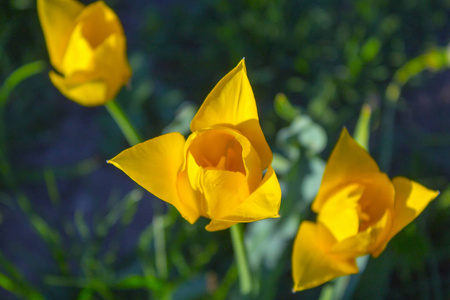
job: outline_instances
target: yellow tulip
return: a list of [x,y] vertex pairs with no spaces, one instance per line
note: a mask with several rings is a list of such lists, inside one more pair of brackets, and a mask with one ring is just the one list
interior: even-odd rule
[[222,79],[210,93],[193,119],[190,126],[192,133],[186,140],[180,133],[169,133],[152,139],[125,150],[109,161],[124,172],[140,185],[159,198],[175,206],[184,218],[192,224],[201,216],[212,220],[205,228],[210,231],[226,229],[237,223],[257,221],[262,219],[278,217],[281,197],[281,192],[277,177],[271,165],[272,154],[260,127],[255,99],[246,72],[245,63],[243,59],[235,68]]
[[439,193],[428,189],[418,183],[402,177],[396,177],[391,181],[386,174],[380,171],[378,166],[368,153],[354,141],[344,128],[338,141],[328,161],[324,172],[320,189],[312,205],[312,210],[318,214],[316,223],[307,221],[301,224],[294,243],[292,258],[292,265],[294,285],[294,290],[298,291],[314,287],[339,276],[357,273],[356,258],[367,254],[376,257],[383,251],[390,239],[408,224],[413,221]]
[[38,0],[37,5],[39,17],[52,64],[56,71],[51,71],[49,75],[52,82],[66,97],[84,106],[95,106],[102,105],[114,98],[123,85],[127,83],[131,76],[131,72],[126,55],[126,40],[122,26],[116,14],[102,0],[86,6],[76,0]]

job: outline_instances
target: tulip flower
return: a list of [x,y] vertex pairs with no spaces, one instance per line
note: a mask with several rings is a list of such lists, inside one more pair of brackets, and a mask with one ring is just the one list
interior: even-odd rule
[[102,0],[86,6],[76,0],[37,0],[38,12],[49,54],[51,63],[57,72],[51,71],[49,75],[52,82],[66,97],[84,106],[95,106],[102,105],[114,98],[123,85],[127,83],[131,76],[131,72],[126,55],[126,40],[122,26],[116,14]]
[[255,99],[246,72],[245,63],[243,59],[234,69],[223,78],[209,94],[190,124],[192,134],[186,139],[179,133],[169,133],[149,140],[125,150],[109,161],[124,172],[140,185],[157,197],[175,206],[184,218],[192,224],[201,216],[212,220],[205,228],[209,231],[223,230],[237,223],[257,221],[262,219],[278,217],[281,197],[281,192],[277,177],[271,165],[272,154],[260,127]]
[[396,177],[391,181],[386,174],[380,171],[376,163],[366,151],[354,141],[344,128],[336,145],[327,163],[320,188],[316,197],[312,204],[312,209],[317,215],[317,222],[303,221],[295,239],[292,257],[292,265],[294,285],[294,290],[298,291],[314,287],[339,276],[353,274],[358,272],[356,257],[370,254],[375,258],[383,251],[390,239],[409,223],[413,221],[439,193],[428,189],[418,183],[402,177]]

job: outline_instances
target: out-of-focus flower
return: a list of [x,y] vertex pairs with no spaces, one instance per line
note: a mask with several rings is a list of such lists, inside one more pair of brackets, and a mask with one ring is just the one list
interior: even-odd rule
[[298,291],[314,287],[339,276],[357,273],[356,257],[369,254],[376,257],[383,251],[390,239],[409,223],[413,221],[439,193],[428,189],[418,183],[402,177],[396,177],[391,181],[386,174],[381,172],[375,162],[365,150],[355,142],[344,128],[326,166],[319,191],[312,205],[312,210],[318,214],[316,223],[307,221],[302,222],[295,240],[292,257],[292,265],[294,285],[294,290]]
[[127,83],[131,76],[131,72],[126,55],[126,40],[122,26],[116,14],[102,1],[95,2],[87,6],[75,0],[38,0],[37,4],[39,17],[44,34],[51,62],[56,71],[51,71],[49,75],[52,82],[66,97],[84,106],[95,106],[102,105],[114,98],[123,85]]
[[239,64],[218,83],[208,96],[193,119],[190,126],[192,133],[187,140],[179,133],[169,133],[152,139],[125,150],[109,161],[124,172],[140,185],[159,198],[175,206],[182,216],[192,224],[201,216],[212,220],[205,228],[212,231],[225,229],[237,223],[257,221],[262,219],[278,217],[281,198],[281,192],[277,177],[271,165],[272,154],[260,127],[255,99],[246,72],[245,63],[243,59]]

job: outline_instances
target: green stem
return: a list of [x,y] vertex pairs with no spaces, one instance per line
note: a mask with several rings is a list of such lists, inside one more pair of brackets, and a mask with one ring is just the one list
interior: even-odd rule
[[142,140],[125,114],[120,106],[113,100],[106,103],[105,106],[112,117],[121,130],[130,145],[133,146],[141,142]]
[[159,278],[163,279],[167,279],[168,275],[167,266],[167,261],[165,245],[164,219],[164,216],[159,215],[153,217],[153,228],[155,240],[155,247],[156,267]]
[[252,288],[252,280],[246,253],[243,236],[242,228],[242,224],[234,224],[230,229],[231,237],[234,251],[235,259],[237,266],[239,277],[241,294],[245,295],[249,294]]

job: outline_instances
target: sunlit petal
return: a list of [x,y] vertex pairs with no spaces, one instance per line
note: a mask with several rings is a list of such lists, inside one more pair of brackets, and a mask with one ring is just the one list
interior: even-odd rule
[[177,133],[170,133],[149,140],[127,149],[122,152],[108,162],[114,165],[126,173],[132,179],[155,196],[175,206],[180,213],[188,219],[191,220],[199,217],[195,211],[192,211],[192,207],[181,201],[178,192],[177,184],[178,174],[183,162],[183,152],[185,140],[181,134]]
[[279,211],[281,200],[281,189],[276,175],[272,167],[269,167],[259,187],[240,205],[233,211],[230,211],[228,215],[221,219],[224,221],[237,222],[250,222],[268,218],[275,218],[279,217]]
[[357,184],[350,184],[337,191],[331,196],[323,206],[319,214],[317,219],[329,229],[337,241],[340,241],[358,233],[359,229],[359,218],[357,210],[358,202],[363,192],[363,188]]
[[191,131],[198,131],[216,126],[228,126],[237,129],[243,133],[251,142],[260,156],[262,165],[264,169],[268,167],[272,159],[272,154],[262,132],[259,122],[256,104],[252,89],[249,82],[245,66],[245,61],[241,60],[239,64],[223,78],[219,82],[210,93],[191,122]]
[[332,194],[337,187],[348,182],[359,182],[360,180],[380,173],[378,166],[368,152],[353,140],[346,129],[345,127],[341,133],[340,137],[329,158],[326,166],[318,194],[312,205],[313,211],[318,212],[327,200],[330,194]]
[[425,208],[431,201],[437,197],[439,193],[438,191],[430,190],[418,183],[403,177],[394,177],[393,182],[395,189],[395,199],[394,210],[393,225],[391,233],[391,238],[416,218]]
[[304,220],[301,224],[294,242],[292,258],[292,268],[294,284],[293,291],[300,291],[306,289],[315,287],[325,282],[340,276],[358,273],[355,257],[342,256],[338,254],[334,254],[330,252],[332,246],[336,243],[335,239],[325,226],[319,223],[314,223]]

